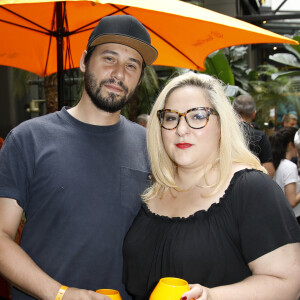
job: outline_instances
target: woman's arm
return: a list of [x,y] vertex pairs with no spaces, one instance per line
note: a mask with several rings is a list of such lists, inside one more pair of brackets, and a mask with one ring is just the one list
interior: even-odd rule
[[285,194],[291,206],[294,207],[300,202],[300,193],[296,194],[296,183],[294,182],[286,185],[285,186]]
[[182,295],[182,299],[216,300],[276,300],[297,300],[300,296],[300,243],[293,243],[281,247],[249,263],[249,267],[251,270],[253,275],[238,283],[230,285],[216,287],[209,289],[198,284],[194,284],[190,285],[191,289],[190,291]]

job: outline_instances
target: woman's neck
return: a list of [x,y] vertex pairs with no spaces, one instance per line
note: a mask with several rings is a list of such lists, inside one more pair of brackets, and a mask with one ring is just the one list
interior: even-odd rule
[[194,169],[188,169],[178,168],[175,177],[175,181],[180,190],[188,190],[192,189],[196,187],[203,187],[211,185],[216,183],[218,179],[219,173],[216,166],[210,165],[212,166],[207,166],[202,168]]

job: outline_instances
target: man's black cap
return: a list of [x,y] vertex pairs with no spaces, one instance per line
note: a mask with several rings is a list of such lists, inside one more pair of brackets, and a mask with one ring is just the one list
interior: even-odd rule
[[158,53],[156,49],[151,45],[151,41],[150,36],[148,32],[144,26],[137,19],[132,16],[128,15],[115,15],[113,16],[107,16],[102,18],[94,29],[90,36],[88,43],[87,48],[98,45],[108,43],[113,43],[122,44],[132,48],[136,50],[143,58],[146,65],[150,65],[157,59]]

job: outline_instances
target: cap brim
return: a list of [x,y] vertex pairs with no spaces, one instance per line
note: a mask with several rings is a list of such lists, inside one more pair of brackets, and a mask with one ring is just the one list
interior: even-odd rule
[[95,39],[89,44],[89,47],[109,43],[115,43],[125,45],[134,49],[141,55],[144,60],[146,65],[150,65],[157,59],[158,53],[156,49],[152,46],[140,40],[132,38],[127,36],[121,35],[115,35],[117,34],[112,35],[106,34],[107,35],[103,35],[99,36]]

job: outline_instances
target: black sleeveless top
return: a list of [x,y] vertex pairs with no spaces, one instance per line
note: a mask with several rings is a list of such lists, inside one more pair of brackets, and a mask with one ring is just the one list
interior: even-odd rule
[[246,169],[235,173],[224,195],[219,202],[212,205],[207,211],[201,210],[186,218],[162,216],[152,213],[144,203],[125,239],[123,249],[124,259],[123,278],[126,288],[135,300],[149,299],[150,294],[161,277],[176,277],[185,279],[190,283],[199,283],[207,287],[212,287],[236,283],[251,275],[248,263],[267,253],[287,244],[300,241],[300,229],[292,210],[280,187],[268,176],[259,171]]

